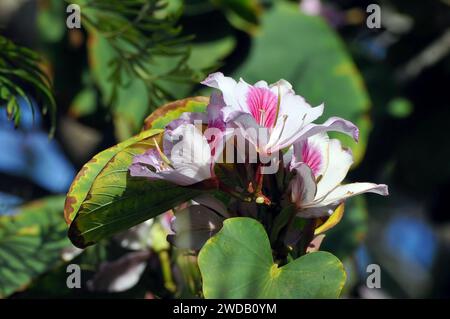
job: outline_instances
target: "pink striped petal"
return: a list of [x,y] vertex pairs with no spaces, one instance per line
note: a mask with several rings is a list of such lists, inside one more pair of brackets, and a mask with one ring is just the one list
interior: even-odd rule
[[246,101],[249,110],[252,115],[255,119],[258,124],[265,127],[270,128],[274,126],[277,114],[277,108],[278,98],[270,89],[261,87],[250,87],[248,92]]

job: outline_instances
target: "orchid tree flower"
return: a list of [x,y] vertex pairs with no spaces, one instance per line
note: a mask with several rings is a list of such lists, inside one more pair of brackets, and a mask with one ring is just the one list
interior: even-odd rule
[[376,193],[384,196],[388,195],[388,189],[387,185],[370,183],[359,183],[341,184],[350,168],[353,163],[353,157],[351,151],[343,148],[339,140],[335,139],[329,139],[326,133],[322,133],[310,137],[297,143],[293,147],[292,158],[290,162],[290,170],[296,174],[290,183],[290,187],[291,201],[295,203],[301,217],[318,217],[329,216],[334,210],[334,208],[348,198],[363,193]]
[[237,82],[233,79],[225,76],[221,73],[212,73],[201,83],[210,87],[218,89],[222,92],[225,106],[221,109],[226,123],[234,123],[245,137],[256,147],[257,151],[263,154],[271,154],[290,146],[295,142],[321,132],[330,131],[340,131],[358,139],[358,129],[350,122],[334,116],[321,125],[311,123],[322,115],[324,108],[323,104],[312,108],[303,97],[295,94],[290,83],[284,80],[280,80],[273,84],[269,85],[264,81],[260,81],[251,86],[242,79]]
[[[130,176],[146,177],[152,179],[162,179],[182,186],[186,186],[194,184],[210,178],[214,176],[213,166],[218,153],[223,144],[221,141],[224,137],[225,124],[222,120],[221,107],[224,106],[219,103],[223,100],[216,95],[212,97],[207,109],[207,113],[184,113],[179,119],[175,120],[168,124],[165,130],[163,138],[163,151],[156,142],[156,147],[148,150],[143,154],[135,157],[130,168]],[[205,136],[202,132],[202,123],[208,123],[208,132],[214,131],[216,133]]]

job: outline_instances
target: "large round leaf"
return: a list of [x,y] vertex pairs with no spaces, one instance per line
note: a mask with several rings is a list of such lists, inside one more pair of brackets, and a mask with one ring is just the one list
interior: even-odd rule
[[281,267],[274,263],[268,237],[262,225],[254,219],[240,217],[225,220],[222,230],[209,240],[200,252],[198,261],[203,280],[203,293],[206,298],[337,298],[345,282],[346,274],[340,261],[330,253],[324,252],[316,252],[305,255]]
[[60,196],[55,196],[35,201],[20,207],[15,210],[13,215],[4,216],[0,216],[0,298],[7,296],[14,292],[24,288],[34,279],[45,272],[58,266],[58,264],[63,262],[61,257],[63,248],[72,246],[66,236],[66,226],[61,214],[63,206],[64,197]]
[[370,121],[367,115],[370,105],[370,101],[361,77],[339,37],[320,17],[303,15],[299,10],[297,5],[279,2],[272,9],[267,11],[263,18],[261,31],[254,39],[250,54],[243,64],[234,74],[236,78],[242,77],[247,81],[251,83],[264,79],[270,83],[275,82],[282,78],[290,82],[298,93],[302,95],[314,106],[325,102],[325,112],[322,119],[332,116],[340,116],[352,121],[359,126],[361,131],[359,144],[346,140],[353,150],[357,163],[361,158],[365,149],[368,131],[370,127]]
[[83,248],[92,244],[119,231],[127,229],[148,219],[152,218],[197,195],[198,191],[162,181],[150,181],[144,178],[130,177],[128,169],[132,162],[133,157],[143,153],[150,148],[154,147],[154,143],[159,141],[161,130],[149,130],[100,153],[82,168],[73,183],[67,196],[65,207],[65,216],[67,221],[71,223],[69,231],[69,237],[76,246]]

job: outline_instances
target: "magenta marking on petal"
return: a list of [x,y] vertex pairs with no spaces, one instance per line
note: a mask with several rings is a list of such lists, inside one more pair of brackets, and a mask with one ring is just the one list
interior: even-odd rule
[[322,164],[322,155],[320,151],[321,150],[316,147],[315,147],[306,141],[303,143],[302,152],[302,158],[303,162],[307,164],[311,169],[314,175],[317,176],[317,175],[321,168]]
[[266,88],[254,87],[250,87],[247,97],[246,101],[250,112],[255,119],[257,123],[264,127],[271,128],[274,126],[276,120],[277,112],[277,106],[278,100],[276,95],[270,90]]

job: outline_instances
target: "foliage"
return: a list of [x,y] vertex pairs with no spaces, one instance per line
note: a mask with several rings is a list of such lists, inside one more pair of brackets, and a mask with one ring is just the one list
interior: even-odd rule
[[[167,88],[167,83],[175,83],[188,84],[198,81],[201,75],[189,66],[190,49],[187,42],[190,37],[180,35],[181,29],[178,25],[178,21],[181,11],[168,8],[168,3],[157,0],[111,1],[97,0],[87,1],[82,0],[75,2],[83,8],[81,21],[89,33],[89,53],[90,63],[95,79],[101,90],[103,103],[108,106],[112,106],[115,117],[117,136],[122,140],[136,133],[144,115],[163,103],[174,99],[173,91]],[[128,99],[132,96],[133,100]]]
[[[114,52],[114,57],[107,61],[111,70],[108,79],[113,85],[106,99],[114,103],[118,97],[119,86],[127,85],[131,79],[137,78],[143,81],[148,90],[150,105],[156,106],[160,104],[162,100],[173,98],[161,85],[159,81],[170,81],[177,82],[192,81],[192,71],[188,68],[186,61],[189,55],[189,51],[185,44],[188,38],[179,36],[180,28],[176,25],[179,14],[172,14],[164,11],[167,5],[158,0],[112,1],[95,0],[91,1],[80,1],[79,5],[83,7],[82,14],[82,20],[88,30],[97,32],[99,36],[103,37]],[[161,73],[157,72],[157,57],[171,57],[172,68]]]
[[16,126],[20,124],[21,112],[18,98],[21,97],[24,99],[34,113],[35,103],[31,101],[33,98],[42,103],[42,114],[50,113],[52,127],[49,134],[53,136],[55,122],[56,110],[56,106],[51,87],[50,80],[40,67],[42,60],[40,56],[35,52],[27,48],[15,44],[6,38],[0,35],[0,107],[5,107],[9,118],[13,120]]
[[186,189],[162,181],[149,184],[146,180],[130,179],[128,172],[128,168],[131,164],[133,157],[142,153],[149,148],[154,147],[156,140],[160,139],[160,130],[149,130],[100,153],[84,166],[74,181],[67,196],[64,213],[67,221],[72,223],[69,230],[69,237],[76,246],[83,248],[93,244],[104,238],[143,222],[164,212],[176,205],[192,198],[198,193],[194,190]]
[[[302,253],[293,252],[282,262],[274,257],[266,226],[252,219],[239,217],[226,220],[221,231],[209,240],[199,254],[197,266],[196,252],[179,250],[165,241],[164,213],[172,209],[176,212],[203,191],[196,189],[178,186],[162,181],[151,181],[129,177],[128,169],[134,156],[144,153],[161,142],[161,129],[185,112],[205,112],[208,101],[198,83],[209,72],[222,66],[237,78],[242,77],[252,83],[263,78],[271,83],[283,77],[292,83],[295,90],[313,104],[326,103],[326,116],[342,116],[356,123],[361,129],[359,145],[343,137],[353,150],[358,164],[364,156],[371,126],[370,111],[371,103],[359,73],[338,34],[319,17],[301,14],[296,4],[273,0],[272,6],[263,6],[261,1],[252,0],[238,1],[214,0],[207,1],[113,0],[66,0],[81,5],[83,31],[86,41],[82,49],[82,79],[74,85],[75,94],[60,94],[70,99],[57,101],[69,109],[66,115],[97,130],[104,129],[101,118],[112,119],[116,142],[106,135],[106,143],[117,144],[97,154],[81,168],[66,197],[64,212],[70,240],[78,247],[96,246],[86,249],[79,260],[93,273],[99,270],[102,263],[120,259],[129,253],[128,249],[114,247],[119,234],[151,218],[162,230],[149,249],[151,254],[137,289],[140,297],[149,292],[159,297],[254,298],[333,298],[339,297],[346,278],[342,263],[333,254],[344,260],[358,247],[366,233],[367,209],[363,198],[349,204],[343,214],[343,206],[329,218],[316,219],[311,235],[326,232],[326,238],[320,252]],[[60,264],[60,248],[72,245],[63,239],[67,234],[59,219],[44,218],[57,211],[61,215],[62,199],[49,199],[50,204],[33,208],[26,206],[15,217],[1,217],[0,222],[12,230],[14,242],[22,243],[22,235],[26,235],[26,244],[42,250],[46,256],[41,264],[30,250],[23,248],[23,259],[36,263],[35,271],[27,273],[13,255],[19,250],[19,245],[10,251],[0,244],[0,262],[8,267],[0,266],[0,288],[3,278],[6,287],[0,296],[7,296],[38,278],[36,292],[43,286],[40,275]],[[37,66],[39,59],[35,53],[7,42],[11,49],[0,51],[0,68],[4,55],[13,52],[5,61],[12,61],[19,72],[0,74],[0,105],[6,104],[9,115],[18,123],[21,115],[15,97],[29,98],[30,87],[35,87],[32,96],[44,101],[44,111],[47,107],[54,118],[55,107],[48,79]],[[67,33],[61,1],[51,1],[54,11],[44,7],[39,10],[40,31],[50,51],[66,41]],[[65,278],[64,266],[44,279],[52,282]],[[96,262],[85,262],[94,249],[103,250],[107,244],[109,252],[96,257]],[[51,223],[57,230],[48,242],[41,238]],[[229,198],[218,191],[216,195],[228,206]],[[195,25],[198,29],[183,30],[184,25]],[[17,279],[11,275],[14,271],[25,273]],[[303,230],[306,221],[298,219],[299,229]],[[8,85],[9,76],[14,76],[13,86]],[[0,243],[5,233],[0,227]],[[202,295],[198,295],[203,280]]]
[[203,293],[206,298],[290,298],[337,298],[344,284],[346,275],[341,262],[332,254],[324,252],[316,252],[305,255],[280,267],[273,260],[268,237],[262,225],[250,218],[233,218],[225,221],[223,228],[219,233],[208,241],[199,254],[199,265],[203,280]]
[[61,214],[64,200],[64,196],[55,196],[46,198],[29,203],[16,209],[13,215],[4,216],[0,216],[0,297],[8,296],[16,291],[25,289],[32,280],[62,263],[62,249],[72,246],[66,236],[66,227]]

